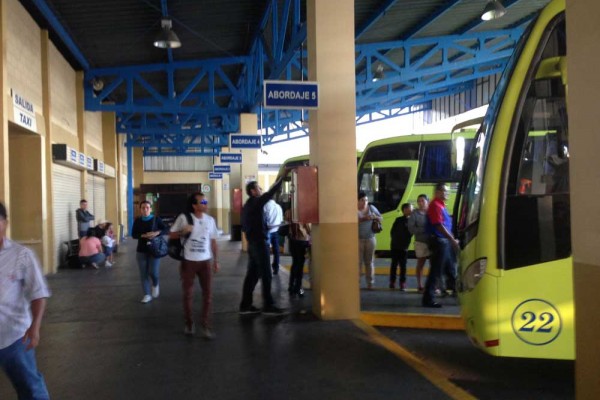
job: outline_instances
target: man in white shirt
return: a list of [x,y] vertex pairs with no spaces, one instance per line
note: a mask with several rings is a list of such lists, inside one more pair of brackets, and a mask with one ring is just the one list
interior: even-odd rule
[[273,275],[277,275],[279,270],[280,255],[279,250],[279,237],[278,230],[283,221],[283,212],[281,207],[271,198],[264,206],[263,211],[268,230],[268,243],[272,248],[273,259],[272,266]]
[[50,399],[43,376],[37,369],[34,348],[38,345],[40,338],[40,328],[46,304],[46,298],[50,296],[40,265],[33,252],[29,249],[8,239],[6,233],[8,223],[6,207],[0,202],[0,368],[4,370],[17,392],[19,399]]
[[188,219],[184,213],[180,214],[171,228],[170,237],[182,240],[184,251],[184,257],[181,263],[180,273],[182,284],[184,317],[185,323],[184,334],[192,336],[195,332],[192,307],[193,301],[193,289],[195,277],[198,276],[203,295],[202,320],[202,334],[205,339],[213,339],[214,335],[211,322],[212,282],[212,274],[218,272],[219,266],[217,261],[218,251],[216,240],[218,233],[214,218],[207,214],[208,202],[203,193],[195,193],[190,196],[190,209],[193,225],[188,224]]

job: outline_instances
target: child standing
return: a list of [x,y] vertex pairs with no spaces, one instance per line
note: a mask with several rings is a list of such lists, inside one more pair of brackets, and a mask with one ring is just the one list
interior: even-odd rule
[[113,253],[115,241],[114,238],[114,233],[112,227],[112,223],[106,222],[104,226],[105,233],[101,240],[103,247],[104,253],[106,256],[106,260],[105,267],[111,267],[114,263],[114,257]]
[[404,203],[401,207],[403,215],[395,220],[391,229],[391,250],[390,280],[389,287],[390,289],[394,289],[396,280],[397,269],[398,263],[400,267],[400,276],[399,280],[400,284],[400,290],[403,291],[406,289],[406,277],[407,261],[408,247],[411,241],[412,235],[408,229],[408,219],[412,212],[412,205],[409,203]]

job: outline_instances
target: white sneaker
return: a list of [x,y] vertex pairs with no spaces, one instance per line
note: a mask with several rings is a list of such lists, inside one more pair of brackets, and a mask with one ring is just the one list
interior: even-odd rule
[[146,295],[141,299],[141,303],[145,303],[144,304],[149,302],[152,301],[152,297],[150,295]]
[[94,269],[98,269],[99,268],[97,264],[95,263],[91,263],[91,265]]
[[160,293],[159,289],[159,285],[152,287],[152,297],[155,298],[159,297],[159,293]]
[[189,328],[186,324],[184,327],[184,335],[191,336],[195,334],[195,324],[192,323],[192,324]]
[[202,330],[202,337],[206,340],[213,340],[215,337],[215,335],[211,328],[203,327]]
[[105,263],[105,267],[109,268],[112,267],[113,264],[109,261],[106,261]]

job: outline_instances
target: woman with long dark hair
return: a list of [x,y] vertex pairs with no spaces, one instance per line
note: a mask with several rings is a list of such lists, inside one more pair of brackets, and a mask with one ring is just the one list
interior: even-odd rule
[[142,303],[148,303],[159,296],[159,269],[160,259],[152,256],[149,247],[149,241],[153,238],[159,235],[164,235],[168,233],[168,228],[159,217],[152,214],[152,207],[149,201],[141,201],[140,206],[141,216],[135,220],[132,229],[132,237],[138,240],[136,259],[138,264],[144,297],[141,300]]

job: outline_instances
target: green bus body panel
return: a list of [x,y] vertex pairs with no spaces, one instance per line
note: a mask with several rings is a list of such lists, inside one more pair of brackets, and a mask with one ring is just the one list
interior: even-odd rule
[[[511,77],[494,123],[494,129],[483,182],[481,209],[477,234],[459,254],[459,275],[470,265],[478,259],[487,259],[486,272],[473,290],[459,293],[461,312],[466,324],[468,334],[475,345],[487,353],[497,356],[560,359],[575,359],[575,348],[572,258],[564,259],[507,270],[498,267],[498,216],[502,168],[514,113],[527,73],[544,31],[553,18],[565,10],[565,0],[554,0],[546,6],[535,23]],[[484,342],[498,340],[498,346],[486,347]]]
[[[448,141],[460,137],[467,139],[473,139],[476,133],[476,130],[466,130],[454,133],[414,134],[382,139],[374,141],[368,144],[362,154],[362,157],[358,165],[358,171],[359,177],[362,170],[371,167],[378,168],[389,167],[410,167],[411,169],[409,181],[402,197],[399,201],[396,209],[382,214],[383,218],[383,231],[376,235],[376,252],[385,252],[390,250],[390,234],[391,228],[396,218],[402,216],[401,205],[405,203],[411,203],[415,208],[417,205],[417,197],[421,194],[426,194],[431,200],[436,183],[434,182],[416,182],[417,173],[419,168],[419,160],[397,160],[366,162],[364,160],[365,155],[379,147],[383,147],[391,144],[423,142]],[[446,204],[449,214],[452,214],[457,190],[457,182],[447,182],[450,189],[449,197]],[[414,250],[414,237],[409,247],[409,250]]]

